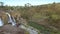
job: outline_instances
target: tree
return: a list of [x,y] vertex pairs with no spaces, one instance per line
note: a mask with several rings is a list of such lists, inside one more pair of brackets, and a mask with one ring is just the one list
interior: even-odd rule
[[3,6],[4,3],[2,2],[0,2],[0,6]]
[[30,7],[31,5],[32,4],[29,3],[25,4],[25,7]]

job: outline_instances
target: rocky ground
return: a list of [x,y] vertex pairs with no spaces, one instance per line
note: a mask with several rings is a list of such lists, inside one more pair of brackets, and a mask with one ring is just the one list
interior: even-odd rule
[[13,26],[9,24],[10,25],[3,25],[5,26],[1,27],[0,32],[0,34],[25,34],[25,30],[21,29],[21,28]]

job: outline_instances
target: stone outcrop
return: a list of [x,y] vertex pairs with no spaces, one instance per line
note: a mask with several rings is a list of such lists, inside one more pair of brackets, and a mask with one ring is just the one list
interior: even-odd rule
[[25,30],[22,29],[18,27],[15,27],[9,24],[10,25],[5,25],[0,29],[0,33],[3,34],[1,33],[6,34],[25,34]]

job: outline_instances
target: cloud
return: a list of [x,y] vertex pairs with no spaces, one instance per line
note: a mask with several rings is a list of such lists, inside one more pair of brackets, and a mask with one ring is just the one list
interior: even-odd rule
[[18,5],[23,5],[27,3],[29,3],[33,5],[37,5],[46,4],[54,2],[60,2],[60,0],[0,0],[0,1],[4,2],[5,5],[12,5],[10,6],[15,5],[15,6]]

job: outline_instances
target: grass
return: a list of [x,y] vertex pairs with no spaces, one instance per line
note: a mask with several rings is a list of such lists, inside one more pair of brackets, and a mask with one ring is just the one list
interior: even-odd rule
[[45,27],[34,22],[32,22],[30,21],[28,25],[29,25],[41,31],[48,32],[48,31]]
[[27,24],[39,30],[44,29],[44,27],[34,22],[29,22],[29,24]]
[[58,33],[56,30],[56,32],[51,29],[45,27],[41,25],[36,23],[36,22],[29,21],[28,25],[29,25],[39,30],[41,30],[39,31],[45,34],[60,34],[58,30]]

